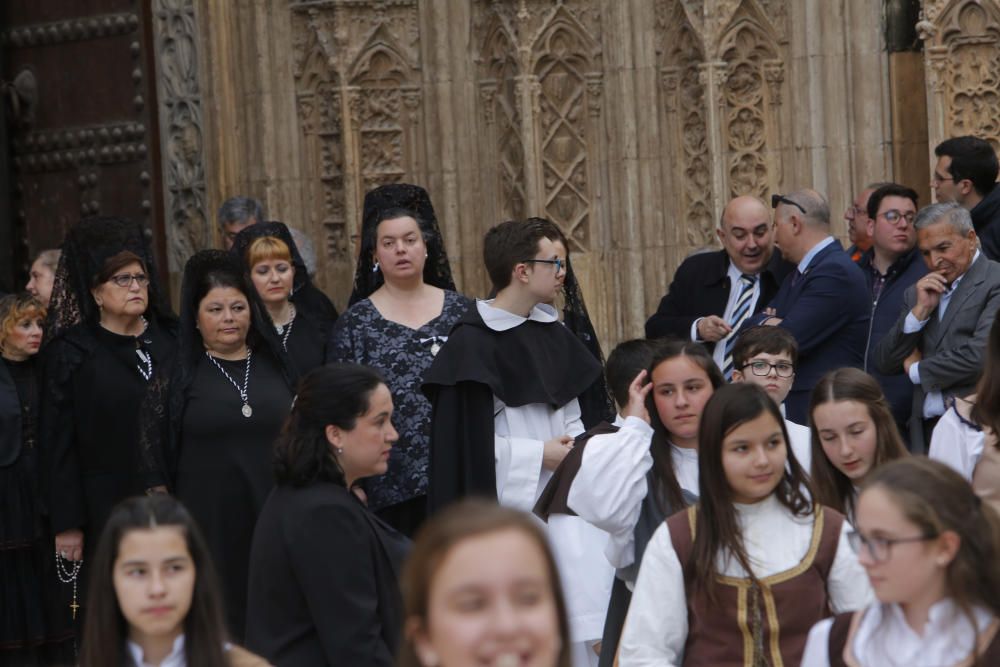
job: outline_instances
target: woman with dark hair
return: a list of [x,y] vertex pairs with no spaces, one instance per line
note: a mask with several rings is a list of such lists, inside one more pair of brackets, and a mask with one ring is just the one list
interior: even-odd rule
[[879,599],[863,609],[821,621],[810,631],[801,667],[825,667],[903,665],[910,667],[971,666],[987,667],[1000,664],[1000,514],[979,499],[960,475],[941,463],[921,457],[910,457],[882,465],[866,482],[857,502],[856,531],[848,535]]
[[808,497],[808,479],[791,450],[784,420],[779,408],[763,388],[748,383],[722,386],[709,400],[701,416],[699,439],[699,503],[673,515],[655,532],[643,559],[621,640],[619,657],[622,664],[670,664],[726,666],[799,663],[809,628],[829,613],[859,609],[871,600],[871,590],[847,541],[849,527],[841,514],[821,506],[814,507]]
[[327,351],[327,361],[360,363],[376,369],[384,376],[397,406],[396,421],[400,436],[386,474],[363,481],[370,509],[403,533],[411,536],[426,515],[431,405],[419,388],[424,372],[472,301],[454,291],[454,284],[430,200],[424,188],[406,184],[394,184],[379,187],[366,194],[359,259],[351,305],[334,327]]
[[463,667],[470,665],[537,667],[571,667],[569,624],[559,574],[544,532],[529,515],[479,499],[466,499],[447,508],[426,523],[420,531],[403,573],[403,591],[405,603],[405,643],[400,651],[399,667]]
[[90,570],[91,604],[83,640],[79,663],[83,667],[144,667],[154,665],[177,667],[266,667],[267,662],[229,643],[223,617],[223,607],[209,550],[194,520],[178,501],[164,493],[131,498],[115,507],[102,531]]
[[978,495],[1000,512],[1000,396],[1000,316],[991,327],[984,360],[984,369],[975,394],[964,397],[955,397],[953,403],[935,426],[931,440],[928,456],[952,467],[970,482]]
[[726,382],[712,358],[700,344],[678,340],[656,341],[649,369],[638,374],[629,387],[629,399],[622,411],[624,423],[616,433],[595,436],[588,441],[579,470],[569,490],[568,504],[579,516],[611,535],[604,553],[617,571],[601,645],[601,665],[612,665],[619,636],[629,604],[631,586],[634,582],[647,545],[654,532],[667,517],[694,501],[698,493],[698,457],[700,417],[705,404],[716,390]]
[[271,471],[272,446],[291,407],[295,377],[283,348],[267,320],[254,289],[247,282],[239,260],[231,253],[208,249],[192,256],[185,265],[181,297],[181,321],[177,363],[170,376],[152,388],[144,407],[143,436],[148,461],[156,461],[160,479],[183,502],[203,530],[215,562],[219,565],[231,635],[242,639],[246,612],[248,560],[255,521],[274,483]]
[[324,363],[330,330],[337,318],[337,312],[329,298],[312,283],[303,259],[288,227],[279,221],[258,223],[244,228],[235,238],[231,250],[243,262],[244,268],[259,296],[275,329],[299,376]]
[[843,368],[827,373],[813,389],[809,410],[812,439],[812,465],[811,476],[817,502],[837,510],[853,521],[855,501],[858,489],[871,472],[884,463],[908,455],[887,401],[877,381],[871,376],[856,368]]
[[164,373],[175,350],[176,322],[157,283],[153,256],[140,225],[118,218],[87,218],[67,231],[53,290],[45,333],[47,344],[42,358],[44,387],[40,419],[40,446],[46,469],[48,507],[55,536],[55,549],[60,558],[78,562],[91,550],[85,536],[97,537],[111,508],[122,499],[143,492],[150,484],[141,474],[138,414],[148,384]]
[[41,344],[45,309],[39,300],[27,293],[0,298],[0,467],[0,664],[13,666],[50,664],[72,661],[72,626],[68,599],[62,600],[58,590],[51,542],[46,538],[38,485],[37,419],[40,381],[35,359]]
[[333,364],[315,369],[302,380],[296,400],[275,449],[274,469],[277,482],[258,519],[251,553],[247,626],[248,645],[280,667],[306,667],[350,665],[392,666],[401,628],[401,611],[397,575],[410,542],[369,511],[349,489],[359,478],[385,473],[397,434],[392,424],[393,402],[388,388],[374,370],[354,364]]

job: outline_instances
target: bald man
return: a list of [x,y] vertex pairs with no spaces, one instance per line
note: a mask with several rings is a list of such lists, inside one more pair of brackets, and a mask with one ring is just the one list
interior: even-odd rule
[[799,357],[792,389],[785,401],[787,419],[806,425],[810,390],[827,371],[846,366],[862,368],[871,307],[865,276],[836,239],[830,235],[830,210],[826,199],[815,190],[800,190],[787,195],[773,195],[775,241],[787,260],[796,264],[794,271],[785,278],[777,294],[762,314],[748,320],[747,325],[760,324],[781,326],[793,334],[799,346]]
[[776,293],[783,277],[791,269],[774,250],[774,238],[770,212],[764,203],[752,196],[740,196],[730,201],[724,209],[717,230],[718,237],[723,247],[721,251],[695,254],[686,258],[677,270],[667,293],[662,299],[656,312],[645,323],[646,338],[673,336],[705,343],[729,380],[732,371],[730,350],[736,338],[732,335],[746,318],[762,309]]

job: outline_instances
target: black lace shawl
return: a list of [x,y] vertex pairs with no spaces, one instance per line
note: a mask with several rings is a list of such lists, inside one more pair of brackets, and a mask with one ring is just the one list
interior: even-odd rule
[[158,375],[150,385],[140,416],[140,433],[144,472],[147,486],[172,485],[180,440],[181,424],[188,390],[194,378],[197,365],[205,353],[204,343],[197,327],[198,304],[196,297],[197,286],[208,272],[221,271],[231,273],[250,303],[251,323],[247,343],[255,353],[263,352],[270,355],[279,367],[289,387],[294,392],[297,381],[295,371],[253,286],[245,276],[242,263],[235,254],[220,250],[203,250],[192,256],[186,263],[182,280],[177,358],[171,373]]
[[[564,301],[563,314],[563,323],[584,345],[604,369],[605,361],[595,329],[590,319],[584,300],[581,287],[575,276],[569,256],[567,251],[566,266],[566,273],[563,286]],[[585,428],[589,430],[604,421],[613,422],[616,411],[603,371],[595,381],[578,399]]]
[[442,289],[455,291],[455,286],[443,241],[428,193],[424,188],[412,184],[396,183],[381,186],[370,191],[365,195],[359,257],[349,306],[368,297],[384,283],[381,271],[373,271],[377,227],[380,213],[390,208],[403,208],[414,212],[419,217],[428,255],[424,269],[424,282]]
[[69,229],[63,242],[61,256],[56,270],[45,330],[46,343],[82,322],[96,326],[100,319],[99,311],[91,293],[91,283],[107,259],[123,251],[130,251],[142,259],[149,277],[147,319],[156,319],[161,327],[168,330],[176,328],[176,322],[167,302],[167,295],[159,284],[153,251],[141,225],[122,217],[87,217]]
[[314,322],[323,334],[324,341],[338,316],[335,306],[327,296],[311,282],[306,265],[289,229],[284,223],[277,221],[256,223],[245,228],[235,237],[231,251],[239,260],[248,277],[252,268],[246,264],[246,253],[251,244],[258,238],[273,237],[282,240],[289,248],[295,273],[290,301],[295,305],[297,313],[303,315]]

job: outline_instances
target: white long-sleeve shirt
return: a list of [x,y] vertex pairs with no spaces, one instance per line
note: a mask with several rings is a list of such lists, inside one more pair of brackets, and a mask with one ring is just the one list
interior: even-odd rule
[[[619,660],[623,667],[665,667],[681,665],[688,632],[688,609],[683,570],[673,546],[668,527],[664,524],[654,534],[643,559],[619,646]],[[796,517],[772,495],[759,503],[748,505],[735,504],[738,522],[743,535],[747,554],[756,576],[761,579],[787,570],[800,563],[808,551],[813,533],[814,516]],[[860,609],[872,600],[872,592],[867,578],[846,538],[849,527],[845,521],[826,586],[832,609],[836,612]],[[715,563],[721,575],[744,578],[747,574],[735,559],[719,556]]]
[[[584,432],[579,402],[575,399],[555,409],[545,404],[532,404],[516,407],[507,406],[494,395],[494,434],[497,498],[502,505],[530,513],[553,472],[543,468],[544,443],[550,439],[565,435],[576,437]],[[590,647],[601,638],[615,571],[600,554],[608,535],[576,516],[559,515],[549,520],[547,532],[560,572],[566,600],[575,667],[589,667],[597,659]],[[561,327],[556,311],[545,304],[536,306],[526,318],[492,306],[490,302],[478,301],[477,307],[486,325],[498,332],[516,327],[529,319]]]
[[928,453],[929,458],[942,462],[959,472],[965,479],[971,481],[975,469],[984,452],[985,433],[965,422],[957,412],[957,407],[947,410],[934,428]]
[[[587,444],[580,467],[568,494],[568,505],[581,517],[610,535],[604,553],[611,565],[617,568],[626,567],[634,562],[634,530],[639,518],[642,502],[648,492],[647,475],[653,464],[650,446],[654,431],[643,419],[628,416],[618,433],[595,436]],[[671,445],[671,453],[676,477],[682,489],[696,496],[699,492],[697,450],[681,448]]]
[[[975,633],[965,614],[948,598],[936,603],[930,608],[926,625],[921,633],[916,632],[908,623],[898,604],[875,604],[867,608],[850,643],[850,651],[861,667],[937,667],[963,664],[972,652],[975,642]],[[833,619],[825,619],[814,626],[808,636],[801,667],[830,667],[829,654],[829,635]],[[979,633],[985,632],[996,619],[988,610],[976,607],[973,611]]]

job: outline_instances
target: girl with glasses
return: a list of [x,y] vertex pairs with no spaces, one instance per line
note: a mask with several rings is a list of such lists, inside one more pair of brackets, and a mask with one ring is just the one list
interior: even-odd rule
[[869,375],[856,368],[843,368],[831,372],[823,377],[813,390],[810,407],[810,427],[812,434],[812,456],[811,475],[817,501],[846,515],[849,521],[853,521],[857,491],[871,472],[881,464],[908,455],[887,401],[877,381]]
[[857,502],[856,535],[852,539],[879,601],[861,610],[821,621],[810,632],[801,666],[818,667],[904,665],[916,667],[1000,664],[1000,514],[980,500],[961,476],[943,464],[918,456],[887,464],[872,474]]
[[716,390],[702,412],[699,439],[699,503],[671,516],[654,534],[643,559],[621,641],[620,664],[707,666],[799,664],[808,630],[829,612],[858,609],[869,602],[872,593],[847,542],[847,525],[841,513],[812,503],[808,496],[808,479],[789,447],[787,433],[779,407],[758,385],[734,384]]

